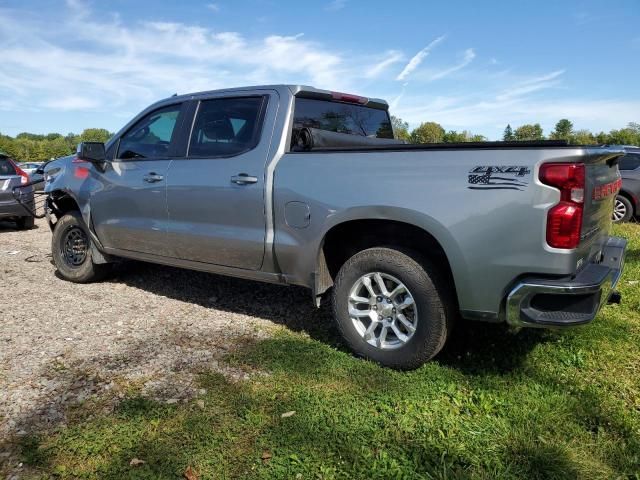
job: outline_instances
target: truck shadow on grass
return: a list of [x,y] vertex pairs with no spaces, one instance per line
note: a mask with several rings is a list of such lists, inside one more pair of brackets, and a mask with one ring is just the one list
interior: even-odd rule
[[[127,262],[119,267],[111,281],[118,282],[156,294],[218,310],[249,315],[282,325],[295,332],[305,332],[312,338],[345,352],[349,351],[341,339],[334,323],[328,298],[319,309],[314,307],[310,292],[302,287],[281,286],[139,262]],[[446,346],[435,361],[476,374],[506,372],[519,367],[528,354],[536,345],[553,339],[557,333],[539,330],[526,330],[516,333],[510,332],[504,324],[495,324],[459,319]]]

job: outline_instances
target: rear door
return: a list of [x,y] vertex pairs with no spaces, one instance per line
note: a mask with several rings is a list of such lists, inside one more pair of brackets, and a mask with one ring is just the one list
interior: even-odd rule
[[167,175],[168,234],[170,255],[181,259],[253,270],[259,270],[263,262],[266,223],[265,218],[265,168],[272,134],[264,128],[266,118],[275,118],[276,109],[275,92],[256,91],[230,96],[221,96],[196,101],[194,107],[195,113],[186,157],[172,162]]
[[108,162],[103,173],[96,173],[102,185],[93,191],[90,199],[93,225],[104,247],[160,255],[166,255],[167,216],[166,201],[166,175],[170,162],[184,153],[178,151],[180,147],[179,136],[181,122],[184,118],[185,103],[176,103],[153,111],[144,116],[123,134],[110,149],[110,153],[114,158]]

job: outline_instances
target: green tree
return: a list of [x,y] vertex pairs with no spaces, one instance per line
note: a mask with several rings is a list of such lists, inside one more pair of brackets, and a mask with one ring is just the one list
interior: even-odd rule
[[593,133],[585,129],[581,129],[583,130],[578,130],[572,133],[568,140],[571,144],[582,145],[590,145],[599,143],[596,137]]
[[482,142],[488,140],[484,136],[477,134],[473,134],[466,130],[459,132],[451,130],[446,132],[443,136],[443,142],[446,143],[476,142]]
[[544,139],[543,130],[539,123],[534,124],[526,124],[519,127],[515,130],[514,134],[515,140],[520,141],[525,141],[540,140]]
[[595,135],[596,141],[599,144],[607,144],[611,143],[609,134],[602,131]]
[[439,143],[443,142],[445,131],[441,125],[435,122],[426,122],[423,123],[411,132],[410,139],[411,143]]
[[632,125],[636,124],[630,124],[625,128],[617,130],[612,130],[609,134],[609,142],[607,143],[618,145],[640,145],[640,131],[636,130]]
[[80,136],[79,142],[85,141],[90,142],[106,142],[112,135],[108,130],[101,128],[90,128],[84,130]]
[[503,134],[503,141],[514,141],[515,139],[512,128],[508,123]]
[[400,118],[392,115],[391,118],[391,122],[395,139],[403,140],[408,141],[410,140],[409,127],[408,123],[404,121]]
[[561,119],[556,123],[554,131],[551,133],[550,138],[558,140],[570,140],[573,133],[573,126],[572,122],[567,119]]
[[467,142],[467,135],[466,137],[467,131],[459,132],[452,130],[448,130],[443,136],[442,141],[445,143],[454,143]]

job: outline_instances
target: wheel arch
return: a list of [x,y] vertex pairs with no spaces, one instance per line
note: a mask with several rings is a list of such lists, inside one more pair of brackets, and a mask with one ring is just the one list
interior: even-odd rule
[[332,219],[331,224],[327,226],[318,247],[315,273],[314,294],[318,300],[332,285],[339,269],[349,257],[358,251],[375,246],[396,246],[412,250],[429,258],[451,282],[457,296],[463,286],[464,257],[457,244],[445,226],[430,217],[408,209],[398,208],[377,207],[374,209],[368,208],[361,211],[344,212]]
[[55,190],[48,193],[48,205],[51,212],[55,214],[58,219],[70,211],[75,211],[82,212],[78,201],[72,193],[64,190]]
[[[71,211],[75,211],[79,213],[86,227],[92,241],[91,246],[94,258],[94,263],[109,263],[113,260],[103,252],[103,247],[95,231],[91,217],[89,203],[87,202],[84,208],[81,208],[80,203],[75,195],[69,191],[60,189],[49,192],[48,203],[48,207],[55,215],[58,220],[63,216]],[[55,225],[49,217],[49,224],[52,231]]]

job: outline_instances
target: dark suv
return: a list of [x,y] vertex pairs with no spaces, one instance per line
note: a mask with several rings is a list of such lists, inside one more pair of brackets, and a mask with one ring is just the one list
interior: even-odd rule
[[623,182],[622,187],[616,198],[613,219],[614,222],[625,222],[630,220],[636,216],[640,215],[640,147],[626,147],[626,155],[619,160],[619,168]]

